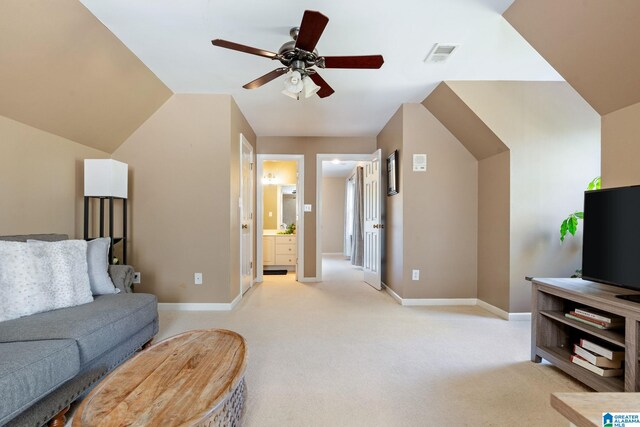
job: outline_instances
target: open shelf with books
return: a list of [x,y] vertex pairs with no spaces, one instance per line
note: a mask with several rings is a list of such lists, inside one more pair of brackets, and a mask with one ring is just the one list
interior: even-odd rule
[[640,391],[639,346],[638,336],[640,316],[640,304],[617,298],[615,295],[640,293],[617,287],[576,279],[533,279],[533,290],[531,360],[537,363],[544,359],[595,390],[605,392]]

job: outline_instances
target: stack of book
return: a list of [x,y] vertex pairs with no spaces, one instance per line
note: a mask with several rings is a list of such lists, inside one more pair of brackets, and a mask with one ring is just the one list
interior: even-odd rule
[[580,366],[598,375],[605,377],[610,377],[621,376],[623,373],[622,364],[624,360],[624,351],[614,351],[584,339],[580,339],[579,345],[574,345],[574,353],[571,357],[571,362]]
[[613,314],[591,308],[576,308],[575,310],[565,313],[565,317],[587,324],[600,329],[616,329],[624,327],[624,317],[613,315]]

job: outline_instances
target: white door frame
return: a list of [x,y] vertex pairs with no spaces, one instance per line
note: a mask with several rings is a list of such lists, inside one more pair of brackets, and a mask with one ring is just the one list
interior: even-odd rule
[[[370,285],[375,289],[382,290],[382,279],[381,275],[382,263],[382,245],[383,233],[381,229],[385,226],[382,223],[382,217],[384,198],[382,190],[382,173],[383,167],[382,162],[381,149],[377,149],[373,154],[373,158],[366,167],[364,173],[364,236],[364,258],[363,262],[364,281]],[[373,197],[367,187],[371,185],[371,177],[375,177],[376,186],[374,185],[376,197]],[[370,236],[375,236],[375,257],[371,257],[372,251],[372,246]],[[376,211],[377,215],[372,215],[372,210]],[[377,175],[375,171],[374,165],[377,165]],[[378,202],[373,204],[367,202]],[[366,196],[369,192],[369,198]],[[371,208],[375,205],[375,209]]]
[[[246,208],[242,205],[243,193],[243,171],[242,164],[244,160],[243,157],[243,150],[246,146],[249,148],[251,160],[251,164],[255,164],[254,148],[249,142],[243,134],[240,134],[239,153],[240,188],[239,201],[239,236],[240,242],[239,246],[240,276],[240,295],[242,295],[249,290],[247,289],[243,289],[243,267],[242,263],[243,257],[243,234],[242,230],[243,216],[243,210]],[[250,166],[251,170],[251,178],[250,211],[255,216],[255,210],[253,204],[255,174],[253,166]],[[251,238],[249,240],[249,249],[251,262],[253,262],[254,257],[253,248],[253,242],[254,238],[253,229],[253,218],[249,223],[249,234]],[[249,286],[249,289],[254,285],[254,277],[255,266],[251,266],[251,278]]]
[[256,169],[257,182],[258,182],[256,195],[257,201],[257,208],[255,212],[257,224],[256,237],[256,282],[263,282],[263,248],[262,239],[264,223],[263,224],[264,207],[262,178],[263,172],[263,164],[265,160],[286,161],[296,161],[297,167],[296,199],[298,210],[298,220],[296,224],[296,242],[297,254],[296,281],[304,281],[304,155],[284,154],[257,154]]
[[317,154],[316,169],[316,276],[318,281],[322,281],[322,198],[322,162],[337,159],[343,161],[358,161],[371,162],[371,153],[367,153],[365,154]]

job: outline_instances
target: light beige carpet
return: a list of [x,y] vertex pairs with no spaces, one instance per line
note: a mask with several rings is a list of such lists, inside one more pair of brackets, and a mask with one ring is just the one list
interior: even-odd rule
[[338,257],[327,257],[323,269],[326,282],[302,284],[295,282],[293,276],[265,276],[266,281],[253,287],[232,312],[189,312],[161,311],[159,340],[187,330],[201,328],[225,328],[240,332],[248,342],[249,360],[246,378],[248,390],[244,426],[567,426],[568,422],[549,406],[549,394],[558,391],[587,391],[584,387],[548,364],[535,364],[529,361],[530,323],[525,321],[507,322],[477,307],[401,307],[386,294],[356,280],[358,271]]

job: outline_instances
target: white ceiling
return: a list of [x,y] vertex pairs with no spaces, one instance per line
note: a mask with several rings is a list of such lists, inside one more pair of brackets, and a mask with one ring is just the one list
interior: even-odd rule
[[335,163],[331,161],[322,161],[322,176],[328,178],[335,178],[340,177],[347,178],[351,173],[356,166],[362,162],[354,161],[339,161],[339,163]]
[[[561,76],[500,16],[513,0],[355,0],[348,1],[324,0],[237,0],[232,2],[221,0],[80,0],[175,93],[227,93],[232,95],[258,135],[263,136],[375,136],[403,102],[421,102],[442,80],[562,80]],[[242,89],[242,85],[278,67],[280,62],[212,46],[209,40],[220,38],[276,52],[289,38],[289,27],[299,26],[304,9],[319,10],[331,19],[317,46],[320,55],[353,55],[382,54],[386,62],[380,70],[321,70],[321,75],[337,92],[328,98],[296,101],[281,94],[283,77],[255,90]],[[423,63],[423,60],[436,42],[462,44],[459,50],[444,64]]]

